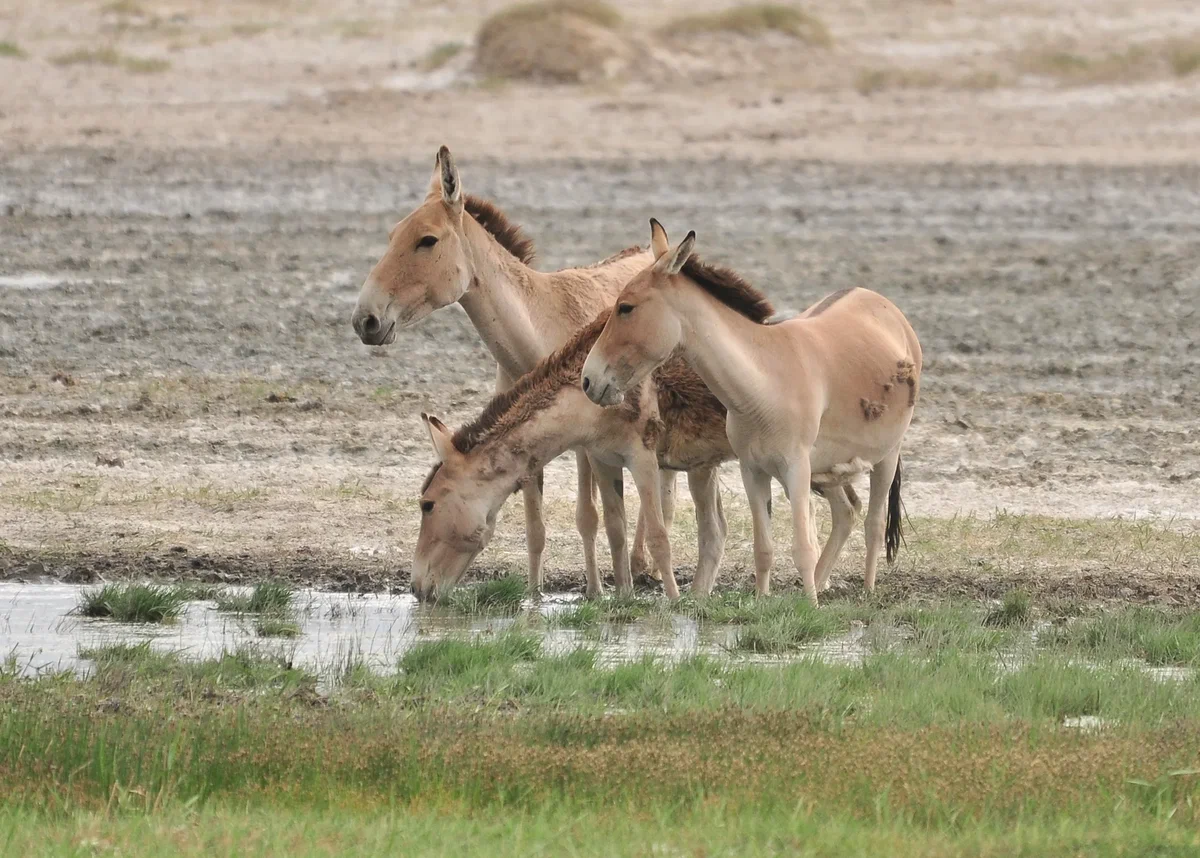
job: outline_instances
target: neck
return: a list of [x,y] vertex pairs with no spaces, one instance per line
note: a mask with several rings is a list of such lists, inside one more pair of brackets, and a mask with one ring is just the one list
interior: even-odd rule
[[700,287],[688,285],[673,289],[669,300],[681,319],[682,338],[680,345],[684,357],[728,411],[745,414],[758,410],[764,401],[761,392],[767,380],[762,368],[762,355],[775,331],[770,327],[755,322],[712,297]]
[[502,371],[514,380],[530,370],[549,353],[549,347],[535,325],[535,302],[544,298],[539,287],[544,275],[529,268],[501,247],[489,233],[468,215],[463,218],[471,274],[471,286],[459,301]]
[[570,449],[584,445],[593,439],[594,420],[588,418],[601,413],[601,409],[590,402],[577,384],[565,384],[557,389],[548,401],[540,397],[526,397],[518,401],[509,412],[510,428],[491,439],[486,439],[468,454],[495,481],[502,500],[510,493],[517,482],[540,471],[551,461]]

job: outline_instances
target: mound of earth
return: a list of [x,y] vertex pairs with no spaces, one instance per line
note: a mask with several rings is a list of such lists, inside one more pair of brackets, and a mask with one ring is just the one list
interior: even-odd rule
[[476,71],[483,76],[504,79],[530,80],[548,83],[583,83],[615,77],[630,66],[638,52],[628,35],[622,32],[620,16],[602,4],[565,0],[512,7],[489,18],[480,29],[477,38],[475,62]]

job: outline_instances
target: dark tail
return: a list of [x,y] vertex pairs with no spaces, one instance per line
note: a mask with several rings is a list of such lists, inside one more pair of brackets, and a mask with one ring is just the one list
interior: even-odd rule
[[903,537],[901,525],[901,486],[902,482],[901,469],[901,463],[898,456],[895,474],[889,490],[887,510],[887,521],[885,535],[886,558],[889,565],[893,564],[898,553]]

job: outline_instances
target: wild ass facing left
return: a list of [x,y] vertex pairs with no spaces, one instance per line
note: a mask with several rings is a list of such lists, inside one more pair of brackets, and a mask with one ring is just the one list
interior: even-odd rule
[[[447,147],[442,147],[437,155],[429,193],[423,203],[390,230],[388,249],[365,280],[351,321],[361,340],[370,346],[393,343],[397,330],[415,324],[437,309],[459,302],[497,362],[496,391],[505,391],[607,307],[625,282],[653,259],[647,252],[634,247],[592,266],[545,273],[530,268],[534,244],[492,203],[463,193],[460,174]],[[582,537],[589,589],[600,586],[594,545],[599,522],[593,488],[598,486],[605,510],[615,512],[621,503],[615,492],[622,474],[597,462],[594,466],[581,451],[576,451],[578,486],[576,525]],[[530,584],[535,590],[541,587],[545,532],[540,475],[523,483]],[[620,529],[605,523],[617,575],[623,577],[622,566],[629,563],[622,509]],[[664,481],[666,514],[669,524],[674,480]],[[635,562],[642,550],[635,538]]]
[[797,318],[772,325],[763,324],[771,310],[764,296],[744,281],[693,258],[694,231],[671,251],[658,221],[651,221],[655,260],[622,290],[606,325],[585,362],[580,385],[594,403],[611,406],[678,350],[728,410],[727,434],[739,461],[754,524],[756,588],[761,595],[769,592],[773,548],[768,517],[771,478],[779,480],[793,503],[793,560],[814,603],[852,527],[853,514],[844,503],[832,503],[833,531],[818,559],[810,528],[809,503],[797,502],[811,484],[843,486],[859,473],[870,473],[870,493],[866,523],[866,589],[874,588],[878,557],[886,539],[888,561],[893,560],[900,536],[900,447],[919,393],[922,353],[917,336],[901,312],[888,299],[863,288],[830,295]]
[[[723,554],[726,529],[716,478],[717,465],[733,457],[725,431],[725,410],[683,361],[668,361],[618,408],[602,408],[591,403],[579,388],[579,373],[588,352],[606,321],[607,311],[507,391],[496,396],[477,420],[452,434],[437,418],[422,414],[439,461],[421,490],[422,521],[413,566],[413,592],[421,599],[435,598],[453,588],[471,561],[491,538],[496,513],[509,495],[568,447],[585,448],[590,459],[617,471],[629,467],[643,504],[648,546],[661,573],[666,595],[673,599],[679,596],[671,565],[671,548],[660,510],[660,467],[686,471],[697,510],[699,557],[693,589],[704,594],[711,590]],[[617,589],[624,593],[633,589],[630,571],[617,567]],[[623,511],[606,511],[606,520],[624,526]]]

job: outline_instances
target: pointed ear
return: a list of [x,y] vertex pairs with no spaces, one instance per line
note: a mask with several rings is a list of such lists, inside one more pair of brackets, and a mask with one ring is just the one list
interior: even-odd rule
[[443,145],[437,153],[434,171],[431,181],[430,195],[441,198],[444,203],[456,214],[461,213],[463,208],[463,200],[460,176],[449,149]]
[[692,255],[696,237],[694,230],[689,232],[684,240],[672,251],[661,256],[655,264],[655,270],[662,274],[671,275],[677,274]]
[[657,261],[669,250],[669,242],[665,228],[654,218],[650,218],[651,236],[650,250]]
[[453,434],[444,423],[436,417],[422,412],[421,418],[426,427],[439,462],[445,463],[462,455],[453,445]]

